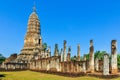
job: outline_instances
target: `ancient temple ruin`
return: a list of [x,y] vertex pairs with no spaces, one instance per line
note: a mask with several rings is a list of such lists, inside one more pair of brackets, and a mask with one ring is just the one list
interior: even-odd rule
[[23,48],[20,53],[19,55],[12,55],[4,62],[3,63],[1,67],[2,68],[6,70],[15,70],[19,69],[23,70],[25,69],[37,71],[49,71],[54,72],[71,73],[88,73],[101,72],[104,74],[102,75],[117,74],[118,69],[117,64],[117,51],[116,53],[117,47],[117,42],[116,40],[112,40],[111,45],[111,62],[108,55],[106,53],[104,56],[104,60],[99,60],[98,58],[94,59],[94,47],[93,40],[90,40],[89,56],[89,60],[87,60],[85,54],[82,60],[81,58],[80,51],[80,44],[78,44],[77,49],[77,56],[72,59],[71,58],[71,46],[68,47],[67,45],[67,41],[65,39],[63,42],[63,49],[62,47],[60,51],[59,49],[59,45],[57,44],[55,44],[55,46],[53,56],[51,54],[51,47],[47,47],[46,49],[41,45],[43,45],[41,32],[40,21],[36,12],[35,7],[29,18],[28,23],[27,31],[24,40],[24,44]]

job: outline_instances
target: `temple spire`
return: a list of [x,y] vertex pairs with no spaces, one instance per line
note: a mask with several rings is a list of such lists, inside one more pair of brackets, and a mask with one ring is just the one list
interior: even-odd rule
[[36,12],[36,4],[35,0],[34,1],[33,12]]

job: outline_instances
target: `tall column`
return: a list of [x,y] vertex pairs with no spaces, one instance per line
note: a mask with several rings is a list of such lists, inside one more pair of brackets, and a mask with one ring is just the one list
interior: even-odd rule
[[54,56],[58,56],[59,55],[58,44],[55,44],[55,47]]
[[85,73],[86,73],[86,64],[85,60],[82,64],[82,72]]
[[77,51],[77,60],[80,61],[80,44],[78,44]]
[[63,50],[62,48],[60,52],[61,58],[61,62],[63,62]]
[[64,48],[63,53],[64,57],[63,55],[64,59],[63,57],[64,61],[68,61],[66,59],[66,46],[67,42],[68,41],[64,40]]
[[109,55],[107,54],[104,55],[103,66],[103,75],[109,75]]
[[68,48],[67,60],[68,61],[70,61],[71,55],[71,47]]
[[48,47],[48,57],[51,57],[51,47]]
[[112,40],[111,45],[111,73],[113,74],[117,74],[118,70],[117,63],[117,48],[116,44],[117,46],[117,41],[116,40]]
[[97,57],[95,60],[95,70],[98,71],[99,71],[99,59]]
[[90,53],[89,64],[89,68],[91,73],[95,72],[94,71],[94,51],[93,40],[90,40],[90,50],[89,55]]

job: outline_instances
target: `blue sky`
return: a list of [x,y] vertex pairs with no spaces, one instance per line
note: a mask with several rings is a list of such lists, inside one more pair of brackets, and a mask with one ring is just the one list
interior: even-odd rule
[[[52,49],[52,54],[54,49],[54,44],[57,43],[59,44],[59,48],[63,48],[63,40],[67,40],[67,46],[71,46],[72,50],[72,55],[76,55],[77,53],[77,44],[80,43],[81,47],[81,55],[82,55],[89,52],[89,43],[90,39],[94,39],[94,43],[95,51],[99,50],[103,51],[104,50],[110,53],[111,43],[111,39],[116,39],[118,44],[118,54],[120,51],[120,0],[36,0],[37,12],[38,15],[40,20],[41,25],[43,42],[46,42]],[[14,53],[20,53],[20,51],[23,47],[25,34],[26,32],[29,15],[32,13],[32,9],[34,2],[34,0],[1,0],[0,3],[0,53],[7,57],[11,54]]]

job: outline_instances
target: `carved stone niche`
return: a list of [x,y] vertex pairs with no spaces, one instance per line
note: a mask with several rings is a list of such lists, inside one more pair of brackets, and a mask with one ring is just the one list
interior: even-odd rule
[[117,50],[116,43],[117,41],[116,40],[112,40],[111,45],[111,53],[114,54],[116,53],[116,48]]

